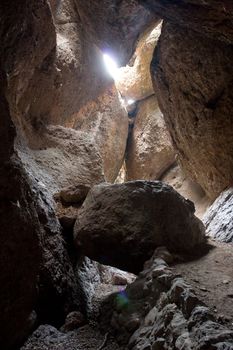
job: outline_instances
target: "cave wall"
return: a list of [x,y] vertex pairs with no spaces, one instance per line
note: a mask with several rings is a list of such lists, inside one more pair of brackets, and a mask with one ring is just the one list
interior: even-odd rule
[[155,90],[158,96],[158,100],[174,144],[181,166],[192,179],[200,184],[210,198],[214,199],[222,190],[231,185],[233,164],[232,149],[232,125],[233,121],[232,110],[232,84],[233,78],[232,63],[232,31],[233,27],[231,5],[230,1],[205,1],[178,1],[174,2],[160,1],[140,1],[147,7],[165,19],[160,39],[151,64],[151,71]]

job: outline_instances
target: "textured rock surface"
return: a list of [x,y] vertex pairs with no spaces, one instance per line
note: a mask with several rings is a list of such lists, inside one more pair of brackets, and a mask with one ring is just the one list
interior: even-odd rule
[[232,349],[233,345],[233,331],[224,326],[216,321],[215,317],[211,314],[209,309],[199,300],[191,286],[179,275],[175,274],[167,265],[164,260],[154,256],[150,261],[146,262],[144,269],[135,281],[123,291],[116,294],[110,297],[108,303],[103,304],[102,311],[104,316],[102,320],[105,326],[110,323],[115,330],[115,334],[118,340],[124,344],[128,344],[127,348],[135,350],[148,349],[195,349],[199,350],[207,348],[220,349]]
[[192,31],[164,22],[159,44],[155,52],[151,67],[155,86],[158,96],[159,104],[162,111],[182,166],[189,175],[200,184],[210,197],[214,198],[224,189],[232,183],[233,157],[232,153],[233,145],[233,117],[232,112],[233,108],[232,79],[233,70],[232,65],[233,47],[220,42],[205,38]]
[[233,5],[231,0],[181,0],[177,1],[151,0],[139,0],[139,2],[152,11],[161,18],[163,18],[180,26],[181,25],[194,30],[215,39],[217,38],[231,44],[233,41]]
[[227,190],[220,194],[220,195],[210,207],[205,214],[203,218],[203,221],[206,227],[206,231],[208,235],[217,240],[223,242],[233,242],[233,189],[232,187]]
[[14,122],[18,125],[19,121],[15,114],[15,103],[26,87],[34,71],[36,65],[40,63],[55,43],[55,32],[47,1],[40,1],[39,7],[37,1],[20,1],[16,3],[3,0],[0,5],[0,37],[1,41],[0,54],[0,78],[1,82],[0,93],[0,107],[1,113],[0,136],[0,222],[1,229],[0,246],[0,281],[1,285],[0,298],[0,306],[1,310],[0,319],[1,332],[0,337],[0,348],[5,349],[13,347],[24,339],[34,326],[36,319],[34,309],[37,298],[37,290],[39,267],[41,260],[41,253],[38,236],[42,232],[37,213],[37,205],[28,175],[18,157],[14,152],[14,139],[16,132],[12,122],[14,115]]
[[202,188],[198,184],[194,182],[189,178],[187,176],[181,168],[176,162],[170,169],[169,168],[160,179],[162,181],[170,185],[179,193],[185,198],[191,200],[195,205],[196,210],[195,215],[201,219],[208,207],[211,203],[211,201],[206,195]]
[[139,40],[138,44],[133,57],[134,61],[132,66],[128,65],[125,67],[119,69],[116,79],[116,87],[120,92],[125,101],[132,99],[136,101],[141,100],[153,94],[154,92],[150,72],[150,65],[152,58],[153,52],[158,40],[161,30],[161,25],[159,25],[151,30],[151,28],[144,33]]
[[90,186],[84,184],[80,184],[75,186],[75,185],[62,189],[59,194],[61,201],[63,201],[65,203],[82,203],[85,199],[90,189]]
[[85,106],[76,114],[72,116],[73,122],[71,125],[74,129],[89,133],[101,156],[103,164],[103,170],[106,181],[113,182],[116,178],[122,165],[125,152],[128,133],[128,120],[127,113],[120,100],[114,84],[95,100],[89,103]]
[[33,134],[43,126],[50,123],[63,125],[65,121],[68,122],[69,118],[90,100],[95,99],[101,91],[103,91],[112,80],[107,73],[103,63],[102,55],[98,48],[88,39],[87,34],[78,14],[73,0],[64,0],[58,4],[54,12],[54,20],[56,27],[56,48],[50,51],[35,71],[33,78],[18,103],[18,110],[22,115],[26,109],[27,115],[24,125],[29,139],[33,141]]
[[159,108],[156,97],[154,95],[149,98],[139,103],[138,109],[133,128],[128,141],[126,161],[126,165],[127,179],[130,180],[142,179],[149,180],[155,180],[159,178],[175,160],[175,156],[170,137],[167,130],[163,116]]
[[113,0],[105,0],[101,1],[95,0],[86,0],[85,2],[81,0],[75,0],[80,17],[83,23],[87,26],[89,34],[102,51],[110,53],[115,57],[119,64],[126,64],[133,53],[138,36],[152,23],[158,22],[158,17],[139,4],[137,0],[125,0],[121,1]]
[[[33,350],[31,349],[49,350],[95,350],[99,348],[104,343],[105,337],[96,329],[86,326],[74,331],[66,333],[65,334],[59,331],[55,328],[49,325],[42,325],[36,330],[21,349],[22,350]],[[104,349],[109,350],[117,350],[121,348],[112,339],[108,340],[104,348]]]
[[[0,243],[1,248],[0,261],[0,270],[1,268],[0,281],[1,285],[0,292],[0,306],[1,310],[0,321],[1,332],[0,339],[0,345],[2,349],[7,349],[22,341],[27,334],[33,328],[36,316],[33,315],[33,311],[37,297],[37,290],[39,267],[41,257],[38,238],[40,231],[39,221],[37,215],[35,201],[33,198],[33,193],[30,188],[28,178],[22,167],[21,163],[17,157],[13,157],[10,161],[1,163],[0,172],[0,224],[1,228]],[[1,110],[1,118],[5,118],[2,108]]]
[[59,191],[66,186],[82,184],[91,185],[105,181],[104,180],[102,161],[96,145],[91,133],[82,132],[60,126],[48,126],[44,132],[38,133],[37,137],[34,137],[36,148],[30,151],[25,148],[19,152],[25,164],[39,181],[42,186],[48,189],[52,194]]
[[194,215],[194,207],[192,203],[186,200],[170,187],[160,182],[135,181],[122,184],[108,185],[110,184],[101,184],[93,187],[89,193],[78,215],[74,230],[75,240],[76,244],[83,250],[84,254],[97,261],[136,273],[140,271],[146,259],[152,255],[154,250],[157,246],[166,245],[173,251],[186,252],[194,251],[195,247],[205,242],[204,233],[204,226]]

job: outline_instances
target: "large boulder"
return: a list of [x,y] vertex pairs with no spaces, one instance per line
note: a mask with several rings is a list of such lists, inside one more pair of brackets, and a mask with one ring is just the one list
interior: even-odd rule
[[209,40],[191,30],[184,29],[176,25],[164,23],[159,43],[155,52],[151,67],[155,88],[160,106],[170,133],[182,167],[193,180],[200,184],[210,198],[215,198],[223,190],[231,185],[233,178],[232,170],[233,166],[233,112],[232,76],[233,72],[232,60],[233,56],[233,46],[227,45],[221,41]]
[[129,138],[128,143],[126,161],[127,180],[133,180],[141,179],[150,180],[156,180],[175,162],[175,154],[169,134],[162,114],[159,108],[156,97],[154,95],[149,98],[140,102],[136,116],[135,123]]
[[203,221],[206,227],[206,231],[208,235],[217,240],[223,242],[233,242],[233,189],[232,187],[220,194],[220,195],[210,207],[205,214],[203,218]]
[[132,55],[139,36],[150,24],[158,22],[158,17],[139,4],[138,0],[125,0],[121,1],[113,0],[84,0],[74,0],[81,20],[85,25],[89,35],[101,50],[109,53],[115,57],[119,64],[122,65],[126,64]]
[[122,165],[125,153],[128,134],[128,118],[127,113],[120,100],[119,95],[114,85],[112,85],[94,101],[88,103],[77,113],[72,116],[73,122],[71,126],[75,129],[88,133],[93,140],[93,142],[98,150],[102,159],[103,167],[103,171],[106,181],[113,182],[116,178]]
[[136,273],[140,271],[146,259],[152,255],[155,248],[162,245],[168,247],[172,251],[186,253],[194,252],[196,247],[205,242],[204,227],[200,220],[194,216],[194,206],[192,202],[187,201],[169,186],[159,182],[136,181],[122,184],[101,184],[93,187],[78,214],[78,217],[74,229],[75,244],[81,248],[84,254],[97,261]]
[[202,35],[205,35],[211,38],[219,39],[228,43],[233,43],[233,4],[231,0],[183,0],[175,1],[153,0],[139,0],[139,2],[156,15],[176,25],[185,27],[190,29],[191,28]]
[[116,78],[116,85],[122,96],[126,102],[131,99],[136,101],[141,100],[151,95],[154,93],[150,72],[150,65],[152,58],[153,52],[159,38],[161,30],[161,25],[152,28],[150,27],[140,38],[132,60],[133,60],[133,65],[130,60],[129,65],[128,65],[119,69]]
[[77,185],[81,184],[92,185],[105,181],[103,171],[102,160],[98,151],[93,135],[90,133],[79,131],[69,128],[65,128],[61,126],[50,126],[42,133],[38,133],[34,140],[36,148],[32,150],[25,148],[20,148],[19,153],[25,165],[40,183],[42,187],[46,188],[53,194],[60,191],[63,188],[72,185]]

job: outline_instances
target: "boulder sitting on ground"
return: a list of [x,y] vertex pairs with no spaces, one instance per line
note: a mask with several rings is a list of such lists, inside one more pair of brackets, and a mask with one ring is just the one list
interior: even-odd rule
[[213,238],[219,241],[228,243],[233,241],[233,213],[232,208],[233,210],[233,186],[227,190],[221,193],[219,197],[215,201],[209,208],[203,217],[203,221],[206,226],[206,230],[209,235]]
[[74,231],[75,241],[76,245],[82,249],[84,254],[94,260],[132,272],[137,274],[142,268],[144,263],[153,253],[156,247],[161,246],[166,246],[171,252],[188,253],[195,253],[195,247],[205,242],[205,233],[204,226],[201,221],[194,216],[194,206],[192,202],[185,199],[169,186],[159,181],[133,181],[121,184],[101,184],[93,187],[89,193],[79,212],[77,220],[75,224]]

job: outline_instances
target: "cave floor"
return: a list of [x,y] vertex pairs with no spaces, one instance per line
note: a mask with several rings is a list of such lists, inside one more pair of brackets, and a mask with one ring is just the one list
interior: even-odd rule
[[194,288],[197,295],[218,317],[218,321],[228,325],[228,327],[233,328],[233,244],[220,243],[209,239],[210,249],[208,253],[200,258],[189,262],[182,263],[178,263],[172,266],[176,273],[180,273],[189,284]]

